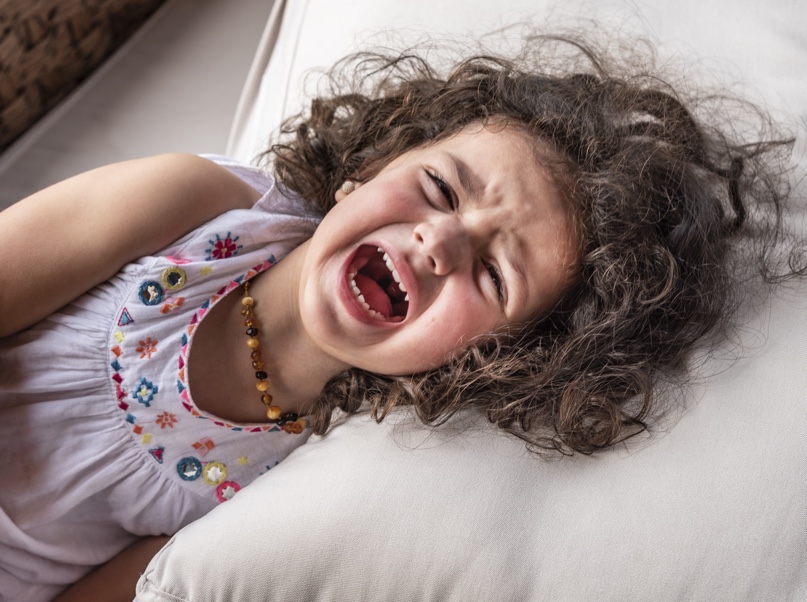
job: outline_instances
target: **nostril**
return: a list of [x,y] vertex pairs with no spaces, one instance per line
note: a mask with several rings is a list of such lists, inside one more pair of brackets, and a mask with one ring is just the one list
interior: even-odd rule
[[433,257],[429,256],[429,260],[431,268],[434,270],[436,270],[437,266],[436,262]]

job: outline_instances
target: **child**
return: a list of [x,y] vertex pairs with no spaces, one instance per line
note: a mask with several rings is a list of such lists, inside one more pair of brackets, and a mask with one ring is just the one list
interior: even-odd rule
[[351,413],[367,403],[380,420],[397,404],[412,404],[424,422],[437,424],[461,408],[478,407],[494,423],[540,450],[592,453],[645,429],[655,381],[682,369],[690,349],[730,317],[743,265],[773,271],[785,182],[764,159],[781,141],[748,143],[702,124],[676,94],[654,77],[623,77],[579,41],[570,41],[587,66],[571,60],[557,71],[523,57],[515,61],[479,56],[460,63],[444,78],[417,57],[360,55],[344,67],[359,76],[356,87],[314,100],[309,114],[286,122],[283,141],[268,152],[276,176],[219,158],[163,156],[101,168],[42,191],[0,214],[7,252],[0,279],[0,444],[6,470],[0,497],[0,589],[11,596],[46,599],[141,536],[170,534],[224,501],[303,443],[310,432],[325,432],[335,407]]

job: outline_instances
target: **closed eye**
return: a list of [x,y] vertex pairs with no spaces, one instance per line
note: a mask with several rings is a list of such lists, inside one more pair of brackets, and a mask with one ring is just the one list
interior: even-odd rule
[[498,268],[489,262],[483,261],[483,264],[487,270],[496,288],[498,299],[501,305],[505,305],[505,295],[503,278]]
[[457,200],[453,190],[447,183],[440,174],[427,169],[427,173],[429,177],[435,184],[449,209],[453,211],[457,209]]

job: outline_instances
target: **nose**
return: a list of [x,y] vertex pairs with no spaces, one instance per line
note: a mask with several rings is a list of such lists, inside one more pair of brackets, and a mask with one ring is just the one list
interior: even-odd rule
[[443,215],[420,223],[414,228],[413,235],[420,251],[426,261],[428,269],[438,276],[444,276],[461,267],[471,256],[471,241],[469,233],[460,220],[454,215]]

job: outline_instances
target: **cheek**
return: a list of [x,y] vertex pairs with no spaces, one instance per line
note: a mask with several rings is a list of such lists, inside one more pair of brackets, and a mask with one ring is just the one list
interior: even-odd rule
[[460,296],[457,301],[434,306],[435,311],[424,317],[422,332],[423,340],[422,353],[429,349],[431,357],[436,360],[435,366],[445,362],[448,358],[464,350],[476,340],[479,336],[488,334],[495,330],[497,325],[487,306],[471,299],[464,299]]

